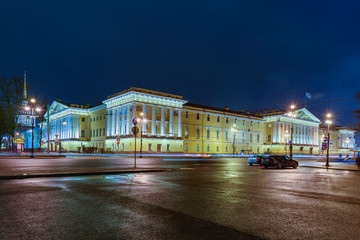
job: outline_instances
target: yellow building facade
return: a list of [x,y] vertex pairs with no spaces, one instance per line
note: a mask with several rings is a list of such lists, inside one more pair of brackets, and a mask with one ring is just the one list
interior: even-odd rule
[[[138,88],[131,88],[110,96],[99,105],[94,107],[87,105],[70,104],[59,100],[53,102],[49,110],[50,120],[49,128],[50,134],[47,140],[47,123],[43,122],[43,138],[45,143],[50,142],[50,151],[58,151],[60,143],[64,151],[100,153],[110,152],[123,153],[133,152],[135,148],[143,153],[187,153],[210,154],[261,154],[266,152],[277,153],[288,153],[288,133],[293,125],[294,133],[293,137],[294,153],[309,154],[321,154],[319,137],[322,133],[319,127],[321,122],[305,108],[297,110],[297,118],[288,118],[285,113],[281,111],[261,114],[217,108],[190,103],[181,96]],[[136,136],[136,146],[135,142],[135,135],[131,132],[134,118],[140,120],[137,124],[139,132]],[[348,135],[353,140],[354,131],[343,129]]]

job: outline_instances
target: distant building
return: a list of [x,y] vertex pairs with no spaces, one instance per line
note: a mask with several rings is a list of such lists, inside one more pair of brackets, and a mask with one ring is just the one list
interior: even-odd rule
[[[174,153],[229,154],[246,154],[271,152],[272,153],[289,153],[289,134],[291,123],[294,128],[293,140],[294,146],[294,154],[321,154],[321,137],[323,130],[320,125],[321,121],[305,108],[296,110],[296,118],[288,118],[284,111],[274,111],[262,113],[253,113],[241,111],[233,111],[226,108],[217,108],[190,103],[181,96],[138,88],[131,88],[110,96],[99,105],[94,106],[66,103],[61,100],[54,101],[49,109],[50,119],[50,138],[47,140],[47,124],[43,121],[43,138],[45,142],[49,141],[50,151],[58,151],[59,147],[56,142],[60,141],[63,149],[67,151],[94,152],[132,152],[135,148],[134,136],[131,131],[133,118],[143,118],[147,121],[138,124],[140,131],[137,138],[136,147],[139,152],[141,144],[143,153],[165,152]],[[353,141],[355,131],[349,129],[332,129],[337,134],[342,137],[346,136]],[[340,147],[332,145],[332,153],[347,152],[349,148]],[[142,134],[142,145],[140,138]]]

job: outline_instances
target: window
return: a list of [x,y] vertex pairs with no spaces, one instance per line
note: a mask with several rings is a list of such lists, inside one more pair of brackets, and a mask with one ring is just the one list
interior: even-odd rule
[[98,135],[98,129],[96,129],[96,138]]
[[235,119],[234,122],[235,126],[237,123],[237,119]]
[[155,109],[155,113],[157,116],[158,113],[158,109]]
[[104,121],[106,119],[106,115],[104,113],[103,117]]
[[96,120],[98,121],[99,120],[97,115]]
[[226,152],[228,152],[228,145],[226,145]]
[[188,151],[188,144],[186,142],[185,147],[185,151]]
[[245,121],[244,119],[242,125],[245,126],[246,124],[245,125]]
[[253,121],[250,121],[250,125],[252,128],[253,125]]
[[210,121],[210,115],[208,113],[207,117],[207,121]]
[[84,137],[82,138],[86,137],[86,131],[87,130],[83,129],[81,131],[81,137]]
[[242,142],[245,142],[245,131],[243,131],[242,134]]
[[90,129],[90,137],[92,137],[92,131]]
[[92,122],[92,118],[90,118],[90,122]]
[[250,134],[250,142],[252,142],[253,133],[251,131]]
[[103,128],[103,136],[105,136],[105,128]]
[[196,151],[199,151],[199,144],[197,144],[196,149]]
[[303,147],[300,147],[300,151],[303,151]]
[[199,138],[200,136],[200,129],[201,128],[197,127],[196,132],[196,137]]
[[221,130],[217,129],[216,136],[217,139],[219,139],[220,131]]
[[146,108],[145,112],[148,113],[148,108]]
[[227,116],[226,119],[226,123],[229,123],[229,120]]
[[95,122],[95,117],[93,117],[93,121]]
[[211,151],[210,150],[210,145],[208,143],[207,148],[207,152]]
[[189,116],[189,114],[186,110],[185,114],[185,118],[188,118]]
[[101,136],[101,131],[102,129],[100,127],[99,132],[99,136]]
[[217,145],[217,152],[219,152],[219,145]]
[[102,115],[100,115],[100,121],[102,119]]
[[95,134],[95,129],[93,129],[93,137],[97,136]]
[[124,151],[124,143],[122,143],[121,147],[122,145],[122,151]]
[[228,140],[228,130],[226,130],[225,133],[225,139]]
[[152,145],[153,144],[149,143],[149,151],[152,151]]
[[83,116],[82,121],[83,122],[85,122],[85,118]]
[[200,114],[198,112],[196,118],[198,120],[200,120]]
[[210,138],[210,128],[207,128],[207,138]]
[[257,133],[257,143],[261,142],[260,141],[260,135],[261,134]]
[[258,122],[257,125],[258,129],[260,126],[260,122]]
[[219,124],[220,120],[220,116],[217,116],[217,121]]
[[187,127],[185,127],[185,137],[188,137],[189,135],[189,128]]

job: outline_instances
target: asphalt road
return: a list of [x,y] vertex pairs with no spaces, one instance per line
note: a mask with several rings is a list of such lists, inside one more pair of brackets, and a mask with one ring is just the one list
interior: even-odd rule
[[[249,167],[244,160],[186,163],[180,171],[84,177],[27,179],[23,180],[0,180],[0,211],[2,215],[0,219],[0,239],[254,239],[258,238],[273,239],[358,239],[360,235],[360,177],[359,172],[339,171],[307,168],[289,169],[264,169],[255,166]],[[169,162],[170,167],[178,164]]]

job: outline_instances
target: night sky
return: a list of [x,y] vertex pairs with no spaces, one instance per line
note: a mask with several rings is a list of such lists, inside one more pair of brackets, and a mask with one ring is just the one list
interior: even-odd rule
[[25,69],[30,87],[29,94],[54,100],[60,98],[67,102],[96,105],[110,95],[133,86],[181,95],[190,102],[218,107],[228,106],[233,110],[263,110],[267,108],[283,108],[293,103],[299,106],[304,104],[305,92],[311,93],[313,97],[309,102],[308,108],[323,121],[326,111],[333,111],[336,124],[346,125],[355,123],[350,110],[360,106],[354,100],[355,91],[360,90],[360,5],[359,1],[289,1],[250,0],[218,1],[183,1],[118,0],[96,1],[66,1],[62,0],[46,1],[9,1],[1,1],[0,14],[0,76],[22,76]]

